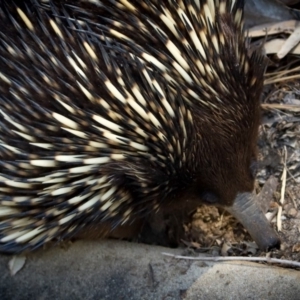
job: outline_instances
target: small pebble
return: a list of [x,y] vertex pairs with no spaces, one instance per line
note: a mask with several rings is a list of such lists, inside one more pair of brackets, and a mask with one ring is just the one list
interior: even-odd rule
[[296,217],[297,213],[298,213],[296,209],[295,208],[291,208],[290,210],[289,208],[288,215],[290,217],[294,217],[292,218]]
[[283,251],[287,248],[285,243],[282,243],[280,246],[280,250]]

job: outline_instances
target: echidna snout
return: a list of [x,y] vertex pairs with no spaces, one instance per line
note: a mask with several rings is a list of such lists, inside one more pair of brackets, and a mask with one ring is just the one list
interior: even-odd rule
[[262,88],[264,68],[263,57],[258,51],[248,55],[248,45],[243,32],[243,0],[160,1],[88,1],[29,0],[18,5],[10,1],[1,1],[0,6],[0,246],[0,252],[14,253],[36,249],[50,241],[60,241],[71,237],[88,227],[104,223],[114,228],[138,218],[145,218],[149,213],[166,208],[178,207],[186,202],[193,203],[196,208],[202,201],[235,209],[234,214],[239,218],[247,218],[246,227],[251,232],[251,220],[259,221],[261,230],[252,231],[253,237],[262,248],[268,248],[275,242],[262,242],[265,228],[274,241],[277,236],[260,213],[243,214],[243,206],[236,205],[242,195],[251,193],[255,181],[250,167],[256,156],[255,151],[260,114],[259,99]]

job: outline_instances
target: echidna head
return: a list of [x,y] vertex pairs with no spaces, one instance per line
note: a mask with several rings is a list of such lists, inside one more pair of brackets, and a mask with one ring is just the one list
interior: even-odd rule
[[[231,206],[238,193],[247,192],[252,192],[254,185],[257,153],[256,144],[258,130],[260,118],[259,99],[251,100],[253,99],[246,100],[256,104],[250,107],[246,105],[239,110],[238,106],[231,110],[230,106],[234,100],[232,97],[228,102],[224,101],[224,111],[218,116],[213,111],[210,118],[203,118],[195,116],[194,121],[196,125],[198,148],[197,158],[200,161],[196,173],[196,178],[195,187],[200,191],[201,199],[205,202],[217,205],[226,206]],[[245,93],[241,93],[240,97],[246,97]],[[261,90],[261,84],[257,87]],[[240,99],[236,100],[246,103]]]

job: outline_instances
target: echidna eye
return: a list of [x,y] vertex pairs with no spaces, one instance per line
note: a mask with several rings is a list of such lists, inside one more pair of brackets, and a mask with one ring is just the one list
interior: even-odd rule
[[219,202],[219,198],[216,194],[212,192],[206,191],[207,192],[202,192],[200,195],[201,200],[206,203],[209,204],[217,204],[215,203]]

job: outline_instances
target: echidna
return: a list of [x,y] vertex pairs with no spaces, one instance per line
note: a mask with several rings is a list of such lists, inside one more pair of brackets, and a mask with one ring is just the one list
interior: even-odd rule
[[60,241],[96,224],[109,224],[112,229],[137,218],[144,218],[151,212],[170,207],[196,206],[202,203],[208,203],[224,207],[241,221],[261,248],[265,249],[279,245],[279,239],[256,204],[252,192],[254,181],[253,167],[256,159],[256,142],[260,116],[259,103],[265,66],[263,57],[258,51],[248,55],[248,47],[243,28],[243,0],[153,0],[145,1],[123,0],[83,0],[79,1],[29,0],[18,3],[11,1],[1,1],[0,10],[0,251],[10,253],[36,249],[49,241]]

